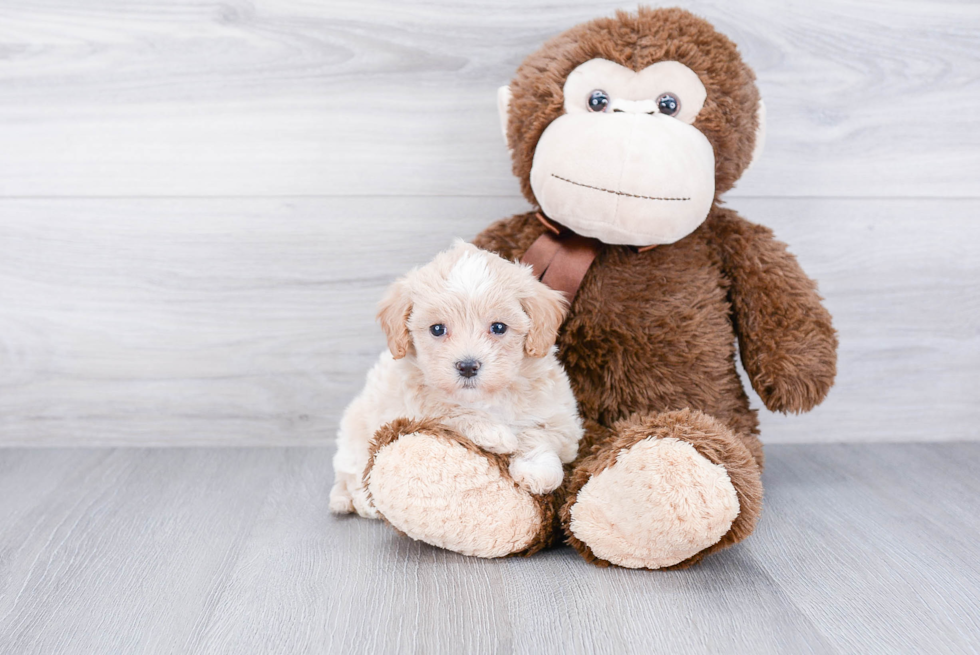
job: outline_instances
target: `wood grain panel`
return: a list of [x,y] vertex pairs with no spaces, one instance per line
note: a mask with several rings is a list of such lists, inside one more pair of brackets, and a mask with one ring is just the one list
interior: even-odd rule
[[[621,3],[572,0],[558,4],[494,1],[475,3],[379,0],[328,3],[291,0],[219,3],[204,0],[119,2],[56,0],[0,6],[0,196],[48,196],[517,195],[495,114],[495,89],[509,80],[520,61],[553,34],[592,17],[611,14]],[[766,0],[733,3],[714,1],[680,3],[712,20],[738,43],[756,73],[769,110],[769,151],[733,194],[748,196],[977,196],[980,176],[980,4],[951,1],[785,3]]]
[[[972,652],[977,649],[980,626],[976,609],[980,597],[980,574],[974,530],[964,525],[977,515],[979,486],[975,472],[979,444],[915,445],[866,447],[847,445],[771,448],[767,474],[767,511],[774,520],[762,520],[759,533],[744,544],[766,571],[839,652]],[[899,629],[896,624],[914,622],[916,629]]]
[[686,571],[654,572],[595,568],[564,547],[526,558],[487,560],[468,558],[411,541],[378,522],[328,515],[330,449],[0,449],[0,651],[21,655],[118,652],[271,653],[621,653],[625,652],[736,653],[974,652],[980,645],[980,630],[975,609],[980,593],[977,544],[980,444],[774,445],[767,456],[767,506],[758,529],[746,542]]
[[[151,652],[189,652],[178,645],[193,636],[198,622],[206,622],[222,583],[234,566],[256,517],[253,510],[262,503],[285,455],[284,451],[226,450],[218,457],[205,457],[193,450],[166,450],[148,458],[137,453],[78,450],[35,453],[33,468],[22,462],[15,469],[22,479],[21,487],[3,498],[5,507],[36,503],[36,509],[0,526],[4,555],[0,563],[0,650],[7,653]],[[33,497],[32,476],[42,475],[50,465],[64,472],[59,486],[39,503]],[[64,460],[72,459],[78,468],[65,470]],[[1,457],[17,456],[16,451],[4,450]],[[146,603],[155,598],[156,608]]]
[[[0,202],[0,444],[226,444],[323,443],[331,441],[339,413],[360,387],[384,341],[373,319],[374,305],[388,282],[449,244],[452,235],[470,237],[492,220],[524,209],[521,201],[503,198],[405,198],[99,200],[8,200]],[[742,199],[732,204],[748,218],[774,227],[820,284],[841,335],[840,376],[828,401],[810,415],[786,417],[763,414],[765,441],[949,440],[978,438],[980,346],[980,200],[916,200]]]
[[[260,513],[239,567],[228,581],[202,645],[204,652],[291,652],[532,653],[536,654],[645,652],[655,642],[658,652],[684,652],[699,644],[709,651],[730,643],[729,652],[777,652],[780,644],[797,652],[824,640],[752,559],[737,554],[689,572],[653,578],[644,572],[594,568],[565,547],[527,559],[485,560],[464,557],[404,538],[382,525],[352,517],[336,519],[326,515],[324,473],[329,463],[327,450],[297,452],[289,477],[283,476]],[[769,622],[786,627],[781,635],[767,631]],[[298,581],[291,573],[298,565],[305,572]],[[740,634],[732,635],[731,625],[743,626]],[[291,581],[284,595],[283,579]]]

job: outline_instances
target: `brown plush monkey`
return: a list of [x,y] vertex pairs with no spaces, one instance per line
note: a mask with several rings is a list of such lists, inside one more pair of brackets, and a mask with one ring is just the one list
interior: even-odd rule
[[[451,457],[365,473],[371,491],[379,475],[405,477],[385,480],[384,489],[404,489],[404,498],[376,498],[379,504],[409,502],[419,511],[402,515],[397,529],[426,542],[473,555],[531,553],[549,544],[557,531],[590,562],[653,569],[687,566],[750,535],[761,512],[763,455],[756,420],[735,368],[735,342],[752,385],[771,411],[805,412],[824,399],[835,378],[836,333],[812,282],[769,229],[752,224],[720,205],[719,196],[732,187],[761,147],[765,113],[750,69],[742,62],[735,45],[705,21],[679,9],[643,10],[582,24],[554,38],[526,60],[499,97],[506,139],[524,195],[539,210],[500,221],[479,235],[474,243],[511,259],[529,259],[574,300],[558,339],[559,355],[569,374],[588,433],[559,493],[544,497],[529,496],[508,479],[505,457],[483,453],[463,437],[426,422],[398,421],[379,432],[373,455],[391,460],[413,455],[399,450],[402,435],[452,443]],[[430,479],[441,495],[425,497]]]

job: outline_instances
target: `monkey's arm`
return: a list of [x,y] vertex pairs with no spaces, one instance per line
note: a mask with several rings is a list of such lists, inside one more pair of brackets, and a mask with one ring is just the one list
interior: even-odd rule
[[715,214],[712,224],[725,271],[731,282],[730,294],[741,359],[753,386],[769,410],[796,413],[810,410],[825,398],[835,378],[837,338],[829,312],[823,307],[814,282],[803,272],[796,259],[768,228],[750,223],[728,209]]

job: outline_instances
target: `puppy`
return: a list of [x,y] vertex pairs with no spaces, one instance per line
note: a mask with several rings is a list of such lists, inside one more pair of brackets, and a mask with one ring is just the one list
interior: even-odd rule
[[330,495],[330,509],[337,514],[354,512],[369,518],[378,517],[363,488],[362,476],[368,461],[369,445],[377,429],[397,418],[434,418],[487,451],[512,455],[509,471],[514,480],[533,494],[550,493],[563,482],[563,464],[574,460],[583,431],[568,378],[555,356],[554,342],[568,305],[561,294],[535,279],[530,269],[458,240],[451,249],[439,254],[431,263],[402,277],[390,287],[379,308],[378,318],[386,334],[389,348],[369,373],[365,388],[347,408],[341,422],[334,465],[336,481]]

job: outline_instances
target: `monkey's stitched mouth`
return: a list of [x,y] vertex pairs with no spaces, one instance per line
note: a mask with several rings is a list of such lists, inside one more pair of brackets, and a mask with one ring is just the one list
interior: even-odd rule
[[645,199],[663,201],[689,201],[691,197],[659,197],[647,196],[612,190],[573,181],[552,173],[551,176],[557,179],[573,185],[617,195],[641,199]]

